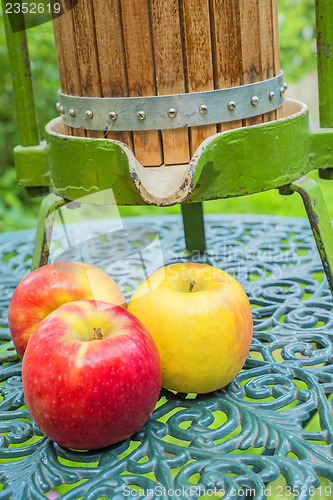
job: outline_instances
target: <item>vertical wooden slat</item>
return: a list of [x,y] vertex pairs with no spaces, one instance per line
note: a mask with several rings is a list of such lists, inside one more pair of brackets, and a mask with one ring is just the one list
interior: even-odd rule
[[[274,59],[274,47],[273,24],[272,4],[271,0],[266,0],[261,2],[259,10],[259,26],[260,48],[260,68],[261,80],[269,79],[275,76]],[[276,111],[262,115],[263,122],[271,121],[276,119]]]
[[[196,92],[214,90],[214,85],[212,52],[210,28],[210,22],[209,5],[208,0],[180,0],[182,17],[184,25],[183,44],[183,48],[185,55],[186,64],[185,71],[185,76],[187,83],[187,92]],[[190,135],[191,155],[193,155],[203,140],[216,133],[216,125],[206,125],[208,126],[192,127],[190,130]]]
[[[213,28],[213,33],[214,41],[213,45],[214,51],[214,66],[215,88],[226,88],[239,86],[243,84],[243,80],[241,72],[240,59],[241,50],[240,41],[240,34],[237,29],[238,23],[238,13],[236,7],[235,0],[211,0],[211,21]],[[242,127],[242,120],[234,120],[236,121],[223,123],[219,124],[217,128],[218,132]]]
[[[181,34],[179,4],[178,0],[151,0],[151,10],[153,42],[157,92],[158,95],[185,93],[185,88]],[[180,128],[182,129],[166,130],[162,131],[164,163],[167,165],[187,163],[190,159],[188,129]]]
[[[81,85],[78,59],[75,44],[75,35],[74,30],[72,10],[67,10],[67,2],[64,0],[59,0],[61,7],[65,14],[54,19],[53,22],[55,41],[57,52],[57,57],[59,73],[60,86],[62,92],[72,95],[81,95],[82,92]],[[65,126],[66,133],[76,136],[85,136],[85,131],[82,129],[72,128]]]
[[[98,56],[98,61],[100,76],[102,97],[121,97],[128,96],[128,87],[124,44],[122,30],[122,23],[120,9],[120,0],[114,0],[107,2],[104,0],[93,0],[95,27]],[[110,131],[107,135],[108,138],[121,141],[125,143],[132,148],[133,146],[132,132],[112,132],[112,125]]]
[[[277,75],[281,72],[280,59],[280,52],[279,37],[278,14],[278,0],[271,0],[272,9],[272,17],[273,39],[273,43],[274,49],[273,53],[274,57],[274,74]],[[276,119],[280,119],[282,116],[282,111],[281,107],[276,110]]]
[[[150,20],[148,0],[121,0],[121,7],[128,80],[129,96],[144,96],[155,95],[156,91]],[[133,138],[135,154],[140,163],[150,166],[159,165],[163,162],[162,149],[159,131],[140,131],[133,133]],[[132,119],[137,120],[136,116]]]
[[[57,52],[57,62],[59,74],[60,87],[62,92],[68,94],[68,89],[67,74],[65,64],[65,60],[62,45],[59,45]],[[61,17],[63,18],[65,16],[61,16],[55,20],[53,25],[55,40],[56,44],[58,40],[62,38],[61,34],[62,28],[62,24],[60,24],[64,22],[64,19],[60,20]],[[76,135],[71,127],[65,126],[65,133],[69,135]]]
[[[259,15],[258,0],[237,0],[239,8],[239,24],[241,43],[241,52],[240,56],[241,64],[241,68],[243,75],[243,84],[249,84],[261,80],[260,42],[259,31]],[[243,126],[245,126],[262,123],[262,116],[258,116],[243,120]]]
[[[100,73],[99,69],[97,48],[93,9],[93,5],[91,0],[80,0],[72,10],[75,35],[75,41],[79,67],[81,86],[82,97],[102,97]],[[104,137],[104,132],[100,131],[87,131],[87,137]]]

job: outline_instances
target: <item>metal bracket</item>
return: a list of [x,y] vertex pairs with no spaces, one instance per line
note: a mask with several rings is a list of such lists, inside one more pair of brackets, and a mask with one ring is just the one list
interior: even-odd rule
[[61,115],[64,124],[74,128],[83,128],[89,130],[135,131],[144,130],[159,130],[199,126],[233,121],[248,118],[270,112],[280,107],[283,103],[286,86],[283,81],[283,71],[278,76],[259,82],[242,86],[203,92],[158,96],[114,98],[82,97],[68,95],[58,92],[59,100],[57,107]]
[[48,160],[48,153],[46,141],[42,141],[38,146],[29,146],[25,147],[21,146],[16,146],[14,149],[14,155],[16,171],[19,184],[27,188],[30,187],[35,187],[50,186],[50,176]]

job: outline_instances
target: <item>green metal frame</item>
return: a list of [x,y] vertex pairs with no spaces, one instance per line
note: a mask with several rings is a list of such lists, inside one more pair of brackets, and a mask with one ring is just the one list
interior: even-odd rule
[[[279,188],[281,193],[299,192],[303,198],[309,219],[312,226],[329,283],[333,292],[332,260],[333,246],[333,233],[319,188],[302,179],[305,174],[316,169],[322,178],[333,179],[333,137],[333,124],[333,64],[330,46],[333,42],[333,3],[329,0],[316,0],[317,24],[320,125],[327,130],[310,131],[306,109],[285,119],[217,134],[204,142],[191,161],[186,181],[191,187],[189,194],[182,204],[182,210],[187,249],[205,251],[205,242],[202,201],[238,196]],[[63,136],[48,129],[46,143],[40,143],[34,101],[26,35],[25,31],[14,31],[4,8],[6,33],[13,80],[21,145],[15,148],[15,160],[19,183],[28,189],[31,194],[42,194],[49,189],[52,193],[42,204],[37,233],[34,266],[41,265],[47,262],[48,249],[45,245],[50,227],[46,227],[46,216],[67,200],[74,200],[94,192],[111,188],[118,205],[142,205],[146,204],[135,186],[130,154],[121,144],[110,140]],[[317,219],[318,204],[314,208],[313,197],[320,201],[321,213]],[[24,21],[22,16],[15,14],[15,22],[21,27]]]
[[4,20],[6,37],[14,90],[15,105],[20,138],[21,147],[38,146],[40,142],[39,132],[33,92],[32,79],[27,39],[25,31],[19,31],[20,27],[24,25],[24,18],[23,14],[6,14],[5,2],[2,1],[3,14]]
[[192,205],[186,204],[182,204],[181,208],[183,220],[186,248],[190,251],[198,251],[203,253],[206,249],[205,228],[204,223],[203,208],[202,203],[196,203]]
[[333,83],[333,57],[331,52],[333,47],[333,3],[329,0],[316,0],[316,30],[317,38],[318,72],[319,102],[320,123],[321,127],[326,128],[333,127],[333,93],[332,89]]
[[331,290],[333,290],[333,267],[332,226],[327,212],[325,203],[320,189],[317,183],[312,179],[306,177],[302,177],[296,181],[291,183],[288,187],[292,192],[297,192],[301,195],[311,226],[327,279]]
[[[320,126],[323,128],[329,128],[333,127],[333,58],[332,54],[333,40],[333,3],[329,0],[316,0],[316,24],[317,46],[318,79],[319,99],[319,104]],[[333,179],[333,168],[331,167],[319,172],[319,176],[325,179]]]
[[65,205],[67,200],[54,194],[50,194],[43,199],[40,209],[35,242],[35,246],[32,261],[32,270],[47,264],[49,253],[49,243],[51,240],[56,211]]

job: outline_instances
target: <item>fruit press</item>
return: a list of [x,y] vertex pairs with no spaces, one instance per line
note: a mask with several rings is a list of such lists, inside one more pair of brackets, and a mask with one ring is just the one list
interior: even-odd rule
[[[333,231],[319,185],[306,174],[317,169],[319,177],[332,180],[333,100],[333,3],[329,0],[316,0],[320,129],[310,130],[306,104],[286,98],[287,87],[280,67],[277,0],[110,0],[51,1],[60,84],[55,103],[59,115],[46,125],[46,141],[39,140],[23,11],[7,12],[4,0],[3,9],[21,144],[14,149],[18,182],[32,196],[43,196],[36,235],[32,231],[0,236],[1,285],[4,299],[1,303],[0,432],[0,500],[52,498],[74,499],[173,498],[286,498],[333,498],[332,349]],[[22,276],[48,262],[54,215],[85,202],[94,194],[113,193],[100,199],[106,204],[167,206],[181,204],[183,226],[177,216],[130,218],[123,224],[134,231],[142,249],[150,238],[149,227],[160,236],[164,263],[191,261],[194,251],[200,251],[200,259],[235,276],[249,296],[254,322],[253,342],[244,368],[226,388],[205,395],[174,393],[163,389],[153,415],[141,430],[123,442],[95,451],[79,452],[61,447],[42,435],[25,408],[20,376],[22,368],[13,349],[6,322],[8,302]],[[301,194],[308,219],[215,215],[203,217],[203,201],[247,195],[277,188],[281,195]],[[134,258],[104,265],[128,299],[142,279],[140,262]],[[98,266],[113,246],[107,237],[91,260]],[[96,222],[91,233],[103,231],[103,220]]]

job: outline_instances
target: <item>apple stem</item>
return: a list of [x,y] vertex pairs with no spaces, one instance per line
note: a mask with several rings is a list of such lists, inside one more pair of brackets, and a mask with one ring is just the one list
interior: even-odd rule
[[192,292],[194,287],[196,283],[197,282],[194,281],[190,282],[189,289],[190,292]]
[[102,339],[104,335],[103,330],[104,329],[98,328],[93,328],[93,338],[94,340],[98,340]]

